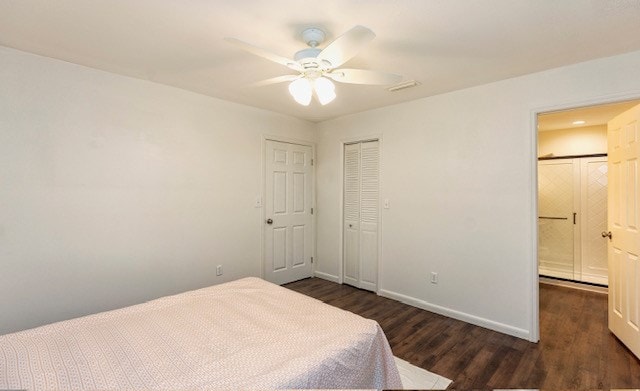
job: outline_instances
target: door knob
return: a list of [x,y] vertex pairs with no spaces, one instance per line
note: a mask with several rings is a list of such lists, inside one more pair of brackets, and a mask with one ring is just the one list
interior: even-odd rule
[[612,235],[611,231],[603,231],[601,234],[603,238],[608,237],[610,241],[611,239],[612,241]]
[[273,224],[273,220],[270,218],[266,220],[266,224],[270,225]]

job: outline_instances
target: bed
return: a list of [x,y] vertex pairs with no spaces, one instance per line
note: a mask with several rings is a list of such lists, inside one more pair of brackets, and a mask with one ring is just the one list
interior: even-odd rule
[[256,278],[251,277],[159,299],[142,304],[52,324],[11,334],[0,336],[0,389],[126,389],[130,390],[229,389],[346,388],[403,388],[386,336],[376,322],[325,304],[317,300]]

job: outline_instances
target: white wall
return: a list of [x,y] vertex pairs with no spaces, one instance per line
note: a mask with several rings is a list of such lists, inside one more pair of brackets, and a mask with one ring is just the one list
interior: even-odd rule
[[[525,338],[536,339],[533,329],[535,314],[533,292],[537,278],[534,264],[536,213],[534,209],[536,153],[535,136],[535,113],[631,96],[640,98],[640,51],[628,54],[547,71],[348,116],[319,124],[318,167],[318,271],[325,277],[338,279],[341,253],[341,140],[382,133],[381,199],[390,199],[391,208],[382,212],[382,245],[380,289],[382,294],[404,300],[416,305]],[[439,285],[429,284],[430,271],[439,272]]]
[[[120,76],[0,47],[0,334],[130,304],[249,275],[260,275],[261,210],[253,207],[255,198],[261,191],[261,146],[263,133],[314,141],[314,124],[140,80]],[[224,264],[224,276],[215,277],[215,265]]]
[[585,126],[584,127],[544,131],[538,132],[538,156],[569,156],[607,153],[607,125]]
[[[533,256],[535,245],[535,136],[535,112],[640,96],[640,52],[575,65],[349,116],[318,125],[160,85],[98,71],[5,48],[0,50],[0,333],[140,302],[151,298],[260,273],[261,210],[253,208],[254,197],[261,192],[261,138],[264,133],[318,141],[318,272],[337,280],[340,255],[341,139],[382,134],[382,198],[390,198],[392,208],[383,211],[383,241],[380,288],[382,294],[526,338],[530,334],[534,311],[531,287],[536,279]],[[440,273],[439,285],[428,284],[429,271]],[[224,264],[225,276],[215,277],[216,264]]]

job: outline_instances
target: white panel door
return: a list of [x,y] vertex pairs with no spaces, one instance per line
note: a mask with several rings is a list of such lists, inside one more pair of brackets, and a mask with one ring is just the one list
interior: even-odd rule
[[640,228],[640,175],[639,171],[640,149],[640,104],[614,118],[608,125],[608,156],[609,160],[608,209],[609,242],[608,247],[609,269],[609,329],[640,359]]
[[379,205],[379,141],[370,141],[360,143],[344,145],[344,187],[343,258],[344,262],[343,281],[348,284],[364,289],[377,291]]
[[309,277],[312,273],[312,247],[313,229],[311,209],[312,205],[312,150],[310,146],[306,146],[268,140],[265,147],[265,180],[265,222],[264,275],[266,280],[279,284],[286,283]]
[[580,158],[581,172],[580,188],[581,200],[580,212],[581,230],[581,267],[579,280],[592,283],[608,285],[607,250],[607,239],[602,237],[601,233],[607,230],[607,192],[608,176],[607,157],[591,157],[589,158]]

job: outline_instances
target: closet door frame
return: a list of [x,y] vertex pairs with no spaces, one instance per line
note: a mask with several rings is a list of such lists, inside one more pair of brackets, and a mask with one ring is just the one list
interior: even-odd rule
[[338,271],[338,283],[343,284],[344,282],[344,216],[344,182],[345,166],[344,162],[345,158],[345,145],[363,142],[374,141],[378,141],[379,155],[379,180],[378,203],[378,251],[377,274],[376,293],[380,292],[382,279],[381,266],[384,260],[382,251],[383,225],[382,203],[383,175],[382,177],[383,167],[383,138],[381,133],[364,136],[345,138],[341,139],[339,144],[340,152],[340,165],[339,180],[341,190],[339,193],[340,214],[339,229],[340,238]]

